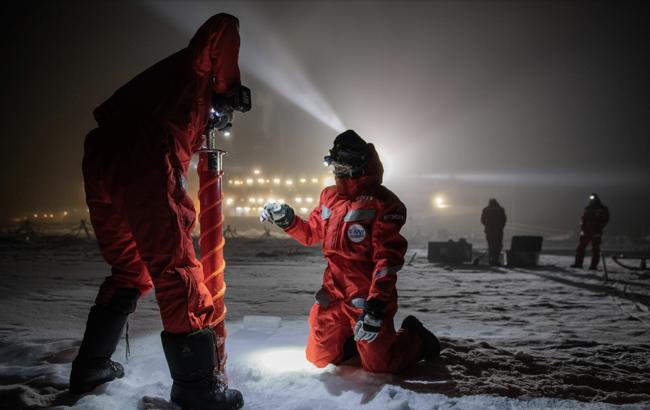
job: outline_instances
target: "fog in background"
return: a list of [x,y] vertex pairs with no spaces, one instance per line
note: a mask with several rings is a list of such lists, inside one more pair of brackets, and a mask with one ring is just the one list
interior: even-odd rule
[[[243,173],[256,166],[274,174],[323,174],[322,158],[340,129],[351,128],[377,146],[387,169],[385,184],[402,198],[410,212],[409,232],[431,235],[443,228],[458,236],[481,232],[478,216],[490,197],[498,198],[508,212],[511,233],[561,234],[575,230],[589,193],[597,191],[612,213],[609,234],[647,235],[650,231],[650,85],[649,6],[643,3],[545,2],[306,1],[232,2],[23,2],[6,7],[2,32],[2,148],[0,152],[1,222],[42,210],[84,207],[81,161],[85,134],[95,126],[91,111],[133,76],[186,45],[197,28],[214,12],[228,12],[240,18],[242,82],[253,90],[253,111],[236,117],[232,138],[224,143],[227,173]],[[434,195],[444,195],[448,208],[434,208]]]

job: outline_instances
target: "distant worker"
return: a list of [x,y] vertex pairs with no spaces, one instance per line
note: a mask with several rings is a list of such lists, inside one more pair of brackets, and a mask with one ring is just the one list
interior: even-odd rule
[[484,229],[488,246],[489,266],[500,266],[500,256],[503,246],[503,231],[507,220],[504,208],[500,205],[496,199],[493,198],[489,200],[489,205],[482,210],[481,218],[481,222],[484,226]]
[[394,373],[413,365],[422,359],[433,360],[439,355],[440,347],[437,338],[413,316],[405,317],[400,330],[395,331],[393,319],[398,307],[396,284],[398,271],[402,268],[408,241],[399,233],[406,220],[406,208],[396,195],[382,185],[383,168],[373,144],[366,143],[356,132],[349,130],[336,137],[329,156],[325,157],[326,163],[333,165],[336,185],[327,187],[321,193],[319,202],[306,221],[296,215],[290,205],[279,203],[268,203],[262,212],[261,220],[274,223],[306,247],[322,241],[322,249],[327,262],[322,284],[309,316],[310,329],[306,349],[306,358],[319,368],[332,364],[337,365],[358,354],[364,369],[369,372]]
[[603,205],[598,195],[593,192],[589,198],[589,203],[584,209],[581,219],[581,233],[578,245],[576,250],[575,263],[570,267],[577,268],[582,268],[587,245],[591,242],[592,250],[592,254],[590,270],[597,270],[600,258],[600,247],[602,239],[603,230],[609,221],[609,209]]
[[198,30],[187,46],[144,71],[118,90],[93,112],[99,126],[88,133],[85,141],[83,167],[86,197],[92,225],[103,257],[111,267],[111,273],[103,282],[88,316],[84,335],[77,355],[72,364],[69,389],[74,394],[86,393],[99,385],[124,376],[123,365],[111,360],[129,315],[135,311],[138,299],[154,288],[164,330],[161,335],[163,348],[172,378],[171,401],[183,408],[204,409],[237,409],[243,406],[242,393],[227,388],[225,380],[225,358],[218,347],[224,344],[212,328],[220,315],[213,304],[213,296],[205,285],[202,265],[196,257],[191,235],[196,215],[192,199],[186,192],[188,171],[192,155],[201,147],[203,135],[215,127],[211,118],[222,110],[221,99],[242,90],[238,60],[240,43],[238,18],[225,14],[217,14],[206,21]]

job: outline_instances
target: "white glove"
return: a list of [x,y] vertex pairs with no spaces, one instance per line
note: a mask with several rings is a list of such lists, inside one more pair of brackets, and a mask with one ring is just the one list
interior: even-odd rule
[[277,202],[268,202],[263,208],[260,215],[260,222],[265,222],[267,221],[275,224],[282,228],[286,228],[292,223],[294,216],[294,212],[292,208],[288,205]]
[[379,333],[382,324],[382,320],[371,315],[365,312],[359,319],[356,324],[354,330],[354,340],[358,342],[366,340],[368,343],[372,343],[377,337]]

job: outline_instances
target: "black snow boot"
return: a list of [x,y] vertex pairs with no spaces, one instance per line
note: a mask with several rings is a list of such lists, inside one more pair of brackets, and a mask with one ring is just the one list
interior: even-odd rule
[[215,354],[215,339],[213,330],[209,327],[201,330],[186,334],[174,334],[163,331],[161,335],[164,353],[168,363],[173,381],[170,398],[175,403],[184,409],[203,410],[237,410],[243,406],[243,398],[239,391],[227,388],[218,373],[219,361]]
[[584,261],[583,257],[576,256],[574,264],[573,264],[569,267],[574,268],[580,268],[580,270],[583,266],[583,261]]
[[118,289],[108,306],[95,305],[90,310],[83,339],[77,356],[72,364],[69,387],[70,392],[74,394],[83,394],[102,384],[124,376],[123,366],[119,363],[112,361],[111,357],[115,350],[120,338],[129,314],[133,312],[139,295],[138,289]]
[[423,326],[423,324],[415,317],[409,314],[403,321],[401,327],[403,329],[415,332],[419,335],[422,341],[423,349],[423,357],[425,361],[432,362],[440,355],[440,350],[441,350],[439,341],[434,334]]
[[343,350],[341,362],[345,362],[359,356],[359,350],[358,352],[357,344],[352,335],[351,337],[347,338],[343,346]]

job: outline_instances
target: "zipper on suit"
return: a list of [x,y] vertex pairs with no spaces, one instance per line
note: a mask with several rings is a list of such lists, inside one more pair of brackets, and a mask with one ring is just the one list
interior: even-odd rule
[[338,243],[340,239],[340,231],[342,224],[344,224],[343,220],[349,209],[349,201],[347,201],[342,205],[343,211],[337,219],[334,231],[334,235],[331,243],[332,249],[342,249],[342,247],[337,247]]
[[341,218],[337,218],[336,223],[334,227],[333,234],[330,244],[330,248],[333,250],[337,249],[336,246],[337,239],[338,237],[338,232]]

